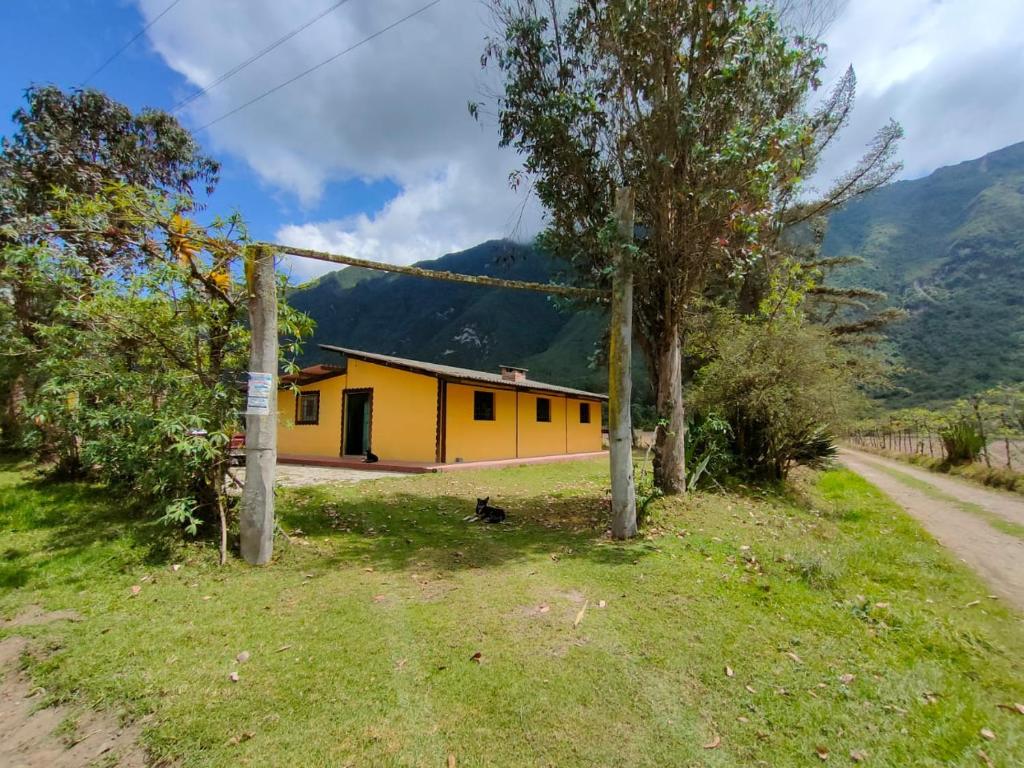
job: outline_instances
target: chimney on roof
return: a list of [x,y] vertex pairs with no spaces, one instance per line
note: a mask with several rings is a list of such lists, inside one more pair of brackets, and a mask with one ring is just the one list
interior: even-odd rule
[[520,382],[526,380],[526,374],[528,369],[503,365],[501,365],[500,368],[502,379],[512,382]]

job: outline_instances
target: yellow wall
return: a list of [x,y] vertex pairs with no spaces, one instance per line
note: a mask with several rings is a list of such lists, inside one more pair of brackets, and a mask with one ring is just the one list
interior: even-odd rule
[[[593,452],[602,450],[601,417],[601,403],[597,401],[586,401],[571,398],[567,399],[567,422],[566,426],[567,438],[567,452],[572,453]],[[581,424],[579,420],[580,402],[590,402],[590,424]]]
[[[348,362],[347,387],[351,389],[372,388],[371,450],[383,460],[434,462],[436,455],[437,401],[437,378],[349,358]],[[340,444],[340,435],[336,444]]]
[[[348,360],[348,373],[301,387],[303,392],[320,392],[319,420],[317,425],[295,425],[295,397],[288,388],[278,392],[278,450],[284,454],[338,457],[341,446],[343,389],[372,389],[371,448],[382,460],[433,462],[436,456],[437,378],[352,359]],[[591,423],[579,424],[579,400],[551,394],[551,422],[536,422],[536,399],[542,395],[468,385],[448,383],[445,413],[446,427],[446,462],[473,461],[530,457],[601,450],[601,404],[591,400]],[[495,398],[495,421],[473,420],[473,391],[493,391]]]
[[[458,459],[469,461],[512,458],[516,457],[516,392],[454,384],[448,384],[446,410],[446,461],[453,464]],[[495,421],[474,421],[474,391],[493,391],[495,398]]]
[[340,445],[341,396],[347,377],[342,375],[301,387],[302,392],[320,391],[319,421],[316,425],[295,425],[295,396],[289,388],[278,391],[278,451],[283,454],[297,454],[335,457],[339,455]]
[[[519,446],[518,457],[546,456],[566,453],[565,397],[555,395],[541,395],[530,393],[520,393],[519,398]],[[545,397],[550,401],[550,422],[537,422],[536,417],[536,400]]]

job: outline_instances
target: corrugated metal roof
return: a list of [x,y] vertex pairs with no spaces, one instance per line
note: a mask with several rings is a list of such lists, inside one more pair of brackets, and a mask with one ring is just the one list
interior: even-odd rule
[[543,391],[599,400],[608,400],[606,395],[525,379],[518,381],[512,381],[505,379],[499,374],[407,359],[325,344],[320,344],[322,349],[343,354],[356,359],[422,372],[448,379],[468,381],[514,389]]

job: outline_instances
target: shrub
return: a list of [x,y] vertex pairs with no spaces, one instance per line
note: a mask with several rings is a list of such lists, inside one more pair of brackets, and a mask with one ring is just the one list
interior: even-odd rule
[[825,329],[807,324],[800,316],[769,320],[725,318],[715,335],[713,358],[698,374],[691,401],[699,412],[721,414],[730,425],[730,446],[738,468],[755,477],[770,480],[784,479],[793,464],[821,465],[836,453],[833,434],[858,399],[841,352]]
[[944,445],[948,461],[953,464],[970,463],[977,459],[985,445],[985,441],[975,425],[966,419],[958,419],[938,434]]

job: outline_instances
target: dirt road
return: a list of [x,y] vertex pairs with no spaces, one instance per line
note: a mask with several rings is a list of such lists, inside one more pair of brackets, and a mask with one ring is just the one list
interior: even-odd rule
[[841,462],[879,488],[920,522],[935,538],[978,572],[991,586],[992,590],[1024,612],[1024,499],[978,487],[954,478],[930,472],[868,453],[844,448],[840,453]]

